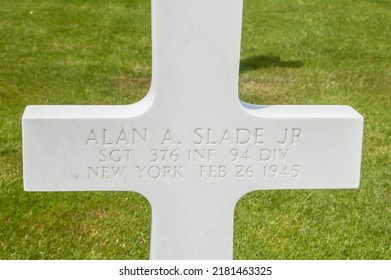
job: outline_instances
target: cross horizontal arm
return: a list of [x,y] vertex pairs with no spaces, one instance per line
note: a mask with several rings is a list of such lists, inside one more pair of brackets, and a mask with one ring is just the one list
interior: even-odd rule
[[[141,191],[174,181],[191,180],[208,187],[225,186],[225,180],[217,180],[211,175],[201,174],[207,166],[224,166],[234,185],[240,184],[243,193],[256,189],[357,187],[359,181],[363,118],[349,106],[264,106],[246,105],[240,115],[222,115],[227,124],[222,124],[220,120],[209,120],[186,115],[184,111],[180,123],[167,123],[165,118],[148,114],[136,114],[126,106],[30,106],[26,109],[23,120],[25,186],[26,190],[68,191],[73,190],[126,190]],[[158,159],[151,153],[158,150],[166,150],[175,154]],[[155,175],[165,168],[167,173],[164,181],[156,180]],[[237,166],[250,167],[247,176],[236,170]],[[141,166],[154,166],[155,171],[141,170]],[[286,166],[294,176],[284,176],[287,171]],[[281,171],[283,176],[272,176]],[[139,108],[134,111],[141,112],[146,108]],[[234,153],[243,153],[241,157]],[[167,171],[170,165],[171,171]]]

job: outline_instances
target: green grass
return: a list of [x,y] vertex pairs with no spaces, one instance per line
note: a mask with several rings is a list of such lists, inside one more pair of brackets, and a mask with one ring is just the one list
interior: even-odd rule
[[[262,104],[349,104],[365,116],[365,125],[361,187],[357,190],[270,191],[252,193],[241,199],[235,211],[235,259],[391,259],[391,100],[391,2],[387,0],[315,0],[245,0],[240,85],[241,98],[245,101]],[[149,258],[150,208],[145,199],[133,193],[27,193],[23,192],[22,177],[21,117],[27,104],[129,104],[141,99],[147,92],[150,84],[151,62],[150,0],[85,1],[79,0],[55,0],[45,1],[3,0],[0,9],[0,259],[145,259]]]

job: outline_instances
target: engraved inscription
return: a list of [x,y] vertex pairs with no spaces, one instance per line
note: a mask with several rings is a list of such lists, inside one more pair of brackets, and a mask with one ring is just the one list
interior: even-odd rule
[[279,145],[292,144],[292,145],[297,144],[300,142],[300,139],[302,135],[302,133],[301,129],[297,128],[285,128],[285,131],[284,136],[282,140],[277,142]]
[[194,138],[193,145],[200,145],[204,144],[211,145],[220,145],[225,144],[234,145],[257,144],[263,144],[263,128],[255,128],[251,130],[250,129],[242,128],[233,129],[233,130],[226,129],[222,131],[217,131],[210,128],[196,128],[194,131]]
[[135,166],[138,171],[139,171],[138,176],[138,178],[143,179],[143,178],[158,179],[165,179],[169,178],[174,179],[182,179],[183,177],[182,173],[183,166],[158,166],[154,165],[152,166]]
[[113,150],[107,149],[101,149],[99,152],[99,163],[108,163],[106,162],[120,163],[118,162],[125,163],[130,162],[131,158],[131,153],[135,152],[133,151],[135,150],[123,149],[111,149]]
[[166,128],[156,131],[146,128],[124,128],[119,129],[93,128],[86,132],[84,146],[96,151],[96,163],[92,166],[86,166],[86,177],[90,180],[132,179],[141,180],[182,180],[188,176],[197,177],[201,180],[223,180],[228,178],[252,180],[294,179],[300,177],[301,167],[295,159],[295,154],[298,154],[305,134],[301,128],[293,127],[280,128],[277,135],[274,130],[274,137],[268,137],[268,130],[262,127],[248,128],[227,128],[219,129],[198,127],[190,130],[186,133],[180,133],[174,129]]
[[193,150],[188,150],[188,155],[187,160],[190,162],[211,162],[212,159],[216,152],[216,150],[214,149],[191,149]]
[[108,129],[103,129],[99,130],[93,129],[89,132],[88,137],[84,145],[108,146],[129,145],[135,145],[139,143],[147,143],[148,128],[144,128],[143,130],[132,129],[128,130],[122,129],[118,132],[114,133],[110,131],[110,134]]
[[88,167],[88,179],[96,178],[105,180],[123,176],[126,167],[124,166],[98,166],[94,167]]
[[211,179],[218,179],[227,178],[227,167],[223,165],[215,166],[217,165],[210,165],[206,166],[200,166],[200,178],[202,179],[206,178]]

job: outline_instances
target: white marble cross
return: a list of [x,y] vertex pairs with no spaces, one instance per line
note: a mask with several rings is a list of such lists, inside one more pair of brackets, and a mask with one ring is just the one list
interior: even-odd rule
[[255,190],[330,188],[355,188],[359,186],[363,122],[363,117],[349,106],[262,106],[242,103],[238,97],[238,84],[243,0],[152,0],[153,68],[151,89],[144,99],[134,104],[121,106],[27,106],[23,118],[23,140],[24,186],[26,191],[133,191],[145,196],[152,206],[151,259],[231,259],[233,255],[233,218],[235,205],[242,196]]

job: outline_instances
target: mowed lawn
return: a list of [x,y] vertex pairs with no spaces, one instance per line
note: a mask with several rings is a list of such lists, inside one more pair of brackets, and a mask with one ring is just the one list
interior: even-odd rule
[[[385,0],[244,0],[244,11],[240,79],[240,97],[246,102],[266,104],[344,104],[352,106],[364,116],[365,123],[361,184],[358,190],[317,190],[261,191],[248,194],[238,204],[235,215],[234,258],[239,259],[391,259],[391,1]],[[0,7],[0,259],[149,259],[150,207],[145,198],[133,193],[27,193],[23,191],[21,129],[21,119],[25,106],[32,104],[129,104],[141,99],[148,91],[151,78],[151,53],[150,0],[118,0],[108,1],[86,0],[52,0],[46,1],[2,0]]]

